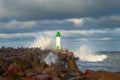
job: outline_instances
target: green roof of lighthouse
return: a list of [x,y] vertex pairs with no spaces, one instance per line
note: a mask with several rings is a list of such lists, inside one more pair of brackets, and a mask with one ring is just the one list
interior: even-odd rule
[[61,36],[60,32],[57,32],[56,35],[56,37],[60,37]]

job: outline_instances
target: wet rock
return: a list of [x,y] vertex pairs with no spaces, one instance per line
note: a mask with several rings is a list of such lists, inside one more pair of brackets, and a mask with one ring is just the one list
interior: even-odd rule
[[52,80],[48,75],[44,74],[38,74],[40,75],[36,75],[35,79],[38,80]]
[[4,60],[3,61],[1,57],[0,60],[0,76],[2,76],[7,70],[10,64],[10,63]]
[[39,59],[37,55],[34,55],[32,63],[32,68],[34,69],[38,67],[40,67],[40,63]]
[[27,69],[29,70],[25,70],[25,75],[29,77],[31,77],[37,75],[36,71],[32,69]]
[[[14,63],[10,65],[8,69],[4,75],[7,79],[8,80],[14,80],[19,78],[23,76],[24,74],[19,66]],[[21,74],[20,75],[20,73],[21,73]]]
[[69,79],[67,80],[81,80],[81,77],[73,77]]
[[117,74],[112,72],[102,71],[97,71],[91,75],[88,80],[120,80],[120,75]]
[[[29,77],[25,77],[24,80],[33,80],[33,79]],[[37,79],[36,78],[36,80],[37,80]]]
[[71,57],[69,57],[67,61],[67,68],[69,72],[76,71],[78,70],[77,64],[76,64],[74,59]]
[[17,72],[17,75],[20,77],[22,77],[26,74],[22,71],[18,71],[20,72]]
[[78,68],[76,63],[75,62],[74,58],[70,57],[69,57],[67,62],[67,66],[68,72],[74,72],[78,73],[79,76],[82,76],[83,74]]
[[85,76],[88,76],[92,74],[93,72],[94,74],[94,71],[89,69],[87,69],[84,73]]
[[60,80],[60,78],[59,78],[55,76],[55,78],[54,76],[52,80]]
[[59,72],[63,73],[67,73],[67,67],[66,69],[65,65],[62,64],[56,67],[58,67]]
[[39,73],[43,73],[41,72],[44,71],[48,66],[45,62],[41,62],[43,63],[40,63],[40,66],[34,69]]
[[49,75],[51,77],[55,77],[59,75],[59,72],[58,72],[56,67],[55,64],[51,63],[50,67],[46,68],[42,73]]
[[23,70],[26,69],[26,61],[17,57],[16,58],[15,56],[14,61],[18,66],[21,66],[19,67]]
[[35,77],[26,77],[22,80],[41,80]]
[[25,69],[31,69],[32,67],[32,57],[29,53],[29,56],[28,54],[24,54],[22,57],[22,60],[24,60],[26,64]]
[[73,77],[75,77],[69,73],[65,73],[61,75],[61,80],[67,80]]

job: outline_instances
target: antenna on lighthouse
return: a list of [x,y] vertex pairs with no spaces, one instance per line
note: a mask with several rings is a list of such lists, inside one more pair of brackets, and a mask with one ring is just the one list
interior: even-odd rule
[[57,32],[56,35],[56,50],[60,50],[61,48],[61,44],[60,46],[61,43],[61,39],[60,41],[61,36],[60,32]]

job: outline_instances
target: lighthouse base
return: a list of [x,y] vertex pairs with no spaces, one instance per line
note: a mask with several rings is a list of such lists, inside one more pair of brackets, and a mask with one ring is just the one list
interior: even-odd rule
[[60,50],[60,46],[56,46],[56,50]]

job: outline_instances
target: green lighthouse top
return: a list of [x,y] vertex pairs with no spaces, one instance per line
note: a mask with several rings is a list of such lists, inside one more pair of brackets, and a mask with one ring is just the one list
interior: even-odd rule
[[56,35],[56,37],[60,37],[61,36],[60,32],[57,32]]

